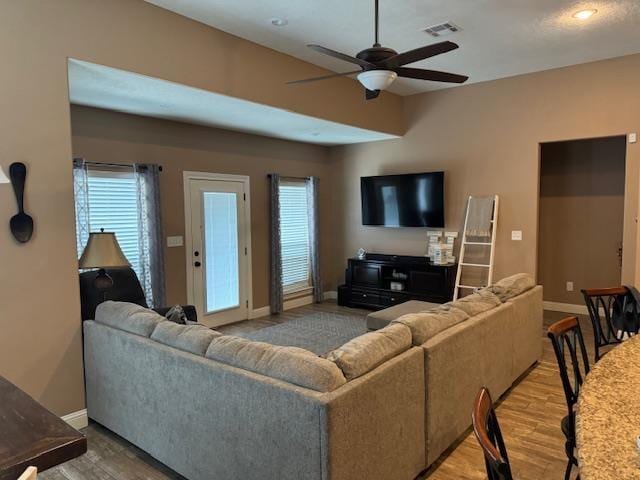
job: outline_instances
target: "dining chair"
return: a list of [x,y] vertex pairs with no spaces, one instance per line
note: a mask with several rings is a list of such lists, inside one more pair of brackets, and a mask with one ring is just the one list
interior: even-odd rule
[[472,424],[475,435],[483,451],[484,455],[487,474],[489,480],[513,480],[512,474],[506,449],[496,415],[493,407],[493,403],[488,388],[482,387],[478,393],[474,404],[474,408],[472,414]]
[[37,468],[35,467],[28,467],[26,471],[17,479],[20,480],[37,480]]
[[566,438],[565,445],[565,452],[569,460],[565,471],[565,480],[569,480],[572,468],[578,464],[574,454],[575,445],[575,416],[574,409],[584,379],[589,371],[589,363],[582,333],[576,316],[565,318],[551,325],[547,334],[551,341],[555,352],[568,410],[568,415],[561,420],[561,429]]
[[620,287],[589,289],[581,289],[593,328],[595,357],[594,362],[598,361],[605,352],[601,352],[601,348],[614,344],[621,343],[624,339],[637,334],[640,329],[640,319],[638,306],[633,296],[627,287],[621,286]]

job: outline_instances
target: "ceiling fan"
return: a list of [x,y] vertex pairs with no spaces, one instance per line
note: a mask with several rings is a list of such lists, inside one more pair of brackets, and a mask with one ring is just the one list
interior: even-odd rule
[[469,77],[461,75],[439,71],[404,67],[406,65],[448,52],[458,48],[457,44],[447,41],[421,47],[399,54],[393,49],[381,46],[379,42],[379,15],[378,0],[375,0],[375,42],[372,47],[361,51],[354,57],[319,45],[306,45],[313,50],[359,66],[358,70],[287,82],[289,84],[299,84],[356,74],[359,81],[365,88],[365,96],[367,100],[377,98],[381,90],[389,87],[398,76],[403,77],[441,82],[464,83]]

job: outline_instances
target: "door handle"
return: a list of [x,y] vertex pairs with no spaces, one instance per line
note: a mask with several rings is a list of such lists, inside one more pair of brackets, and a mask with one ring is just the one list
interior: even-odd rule
[[201,262],[197,261],[195,261],[194,264],[195,267],[199,267],[201,266]]

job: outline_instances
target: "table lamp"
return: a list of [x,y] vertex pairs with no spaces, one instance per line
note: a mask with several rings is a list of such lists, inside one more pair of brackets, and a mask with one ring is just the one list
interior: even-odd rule
[[79,261],[79,269],[85,269],[100,268],[94,282],[96,288],[105,292],[113,286],[113,279],[106,273],[105,268],[122,267],[127,267],[131,265],[122,251],[113,232],[105,232],[102,228],[100,232],[91,232],[86,246]]

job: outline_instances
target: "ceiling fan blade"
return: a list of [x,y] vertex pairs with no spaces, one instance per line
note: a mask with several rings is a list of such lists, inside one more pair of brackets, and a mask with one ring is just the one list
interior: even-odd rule
[[372,67],[373,65],[367,61],[338,52],[319,45],[310,44],[312,45],[307,45],[308,47],[317,52],[325,54],[342,60],[348,62],[358,65],[362,67]]
[[365,99],[368,100],[374,99],[378,97],[380,93],[380,90],[373,90],[365,89]]
[[456,83],[464,83],[469,77],[467,76],[433,70],[419,69],[413,68],[400,67],[392,69],[401,77],[441,82]]
[[459,48],[457,44],[449,41],[445,41],[404,52],[389,58],[385,61],[385,65],[392,67],[396,67],[412,63],[451,51]]
[[361,70],[357,70],[353,71],[341,73],[338,73],[322,76],[286,82],[287,85],[296,84],[300,84],[329,79],[344,76],[360,73],[363,71]]

